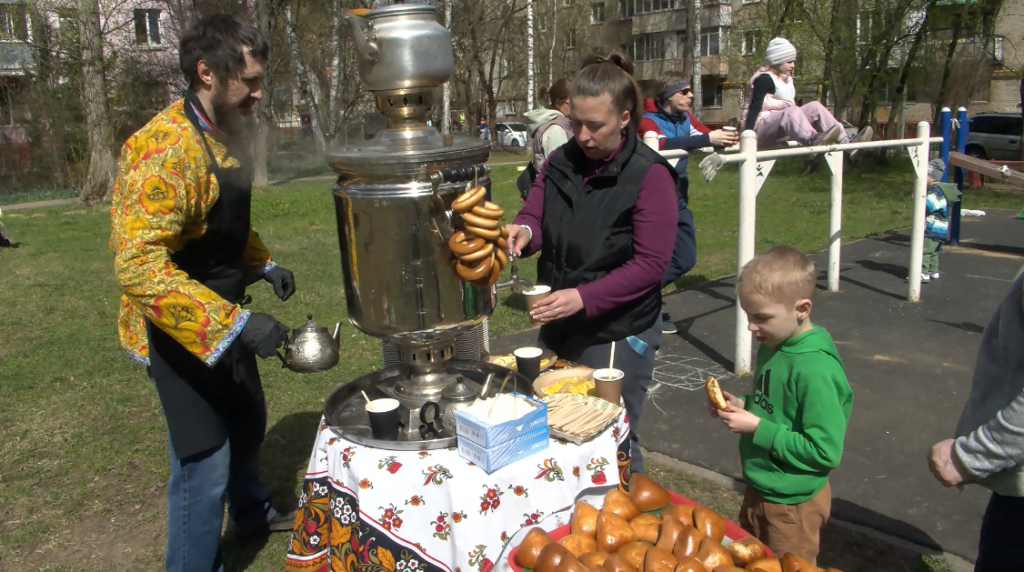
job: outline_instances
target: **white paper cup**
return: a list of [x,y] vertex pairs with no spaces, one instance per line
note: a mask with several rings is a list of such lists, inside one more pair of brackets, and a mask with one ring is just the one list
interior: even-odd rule
[[593,376],[595,384],[595,392],[596,396],[616,405],[620,404],[622,385],[624,374],[622,370],[611,368],[602,368],[594,371]]
[[736,132],[737,130],[737,128],[736,127],[726,126],[722,128],[723,131],[730,132]]
[[[523,292],[525,298],[527,311],[531,312],[534,304],[551,294],[551,286],[539,285]],[[531,323],[535,325],[541,323],[537,320],[531,317]]]

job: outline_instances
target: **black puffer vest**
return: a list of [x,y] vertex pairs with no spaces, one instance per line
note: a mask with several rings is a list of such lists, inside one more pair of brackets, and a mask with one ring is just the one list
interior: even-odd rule
[[[553,291],[575,287],[596,281],[626,263],[633,255],[633,228],[632,219],[638,193],[649,170],[655,163],[663,164],[675,180],[676,172],[664,158],[641,142],[631,126],[624,135],[623,148],[600,172],[583,183],[583,166],[589,161],[574,138],[550,156],[546,166],[542,237],[543,244],[538,265],[539,283],[551,286]],[[656,283],[647,294],[598,316],[588,319],[583,312],[544,326],[543,339],[560,355],[574,355],[589,346],[620,340],[647,330],[657,321],[661,306],[660,286]]]

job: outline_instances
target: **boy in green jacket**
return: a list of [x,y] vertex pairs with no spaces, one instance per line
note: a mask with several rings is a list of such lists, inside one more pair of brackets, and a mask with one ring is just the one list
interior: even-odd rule
[[839,464],[853,399],[841,359],[828,331],[812,324],[809,317],[816,286],[815,266],[804,254],[789,246],[776,246],[752,259],[743,269],[737,283],[738,299],[749,320],[749,329],[760,343],[752,394],[739,398],[723,391],[730,407],[720,412],[708,401],[710,416],[719,418],[732,431],[740,434],[740,453],[746,489],[738,523],[780,555],[790,551],[814,564],[819,551],[820,530],[830,515],[831,497],[828,475]]

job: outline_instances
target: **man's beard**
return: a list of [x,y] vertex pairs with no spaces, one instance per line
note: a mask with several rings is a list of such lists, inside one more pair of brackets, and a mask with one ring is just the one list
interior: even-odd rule
[[[238,105],[227,101],[225,97],[219,93],[214,93],[212,99],[213,110],[218,128],[230,136],[237,139],[248,137],[254,132],[255,124],[255,119],[252,113],[245,114]],[[250,107],[250,111],[254,108]]]

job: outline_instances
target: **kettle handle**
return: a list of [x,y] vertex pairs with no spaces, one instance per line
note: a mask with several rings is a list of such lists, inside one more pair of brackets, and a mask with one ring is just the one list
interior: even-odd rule
[[349,23],[351,27],[352,36],[358,52],[364,60],[371,63],[376,62],[379,58],[379,49],[376,43],[376,36],[373,29],[373,23],[347,10],[341,10],[338,14]]
[[278,349],[276,352],[277,357],[279,358],[282,363],[282,368],[285,369],[288,367],[287,362],[285,358]]

